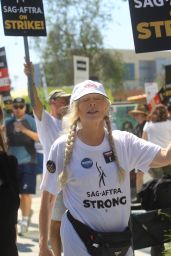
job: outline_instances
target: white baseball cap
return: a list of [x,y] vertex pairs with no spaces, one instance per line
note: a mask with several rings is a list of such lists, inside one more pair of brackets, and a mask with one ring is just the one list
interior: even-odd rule
[[85,80],[85,81],[78,84],[74,86],[71,96],[70,100],[70,104],[71,104],[75,101],[88,94],[97,93],[95,94],[100,94],[108,98],[108,97],[102,84],[98,82],[90,80]]

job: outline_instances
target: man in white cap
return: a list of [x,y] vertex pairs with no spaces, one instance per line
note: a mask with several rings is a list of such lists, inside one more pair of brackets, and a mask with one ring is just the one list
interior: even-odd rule
[[[63,90],[58,89],[54,90],[49,94],[48,101],[50,108],[50,114],[44,109],[42,104],[38,96],[37,91],[33,83],[34,102],[33,111],[36,123],[38,133],[40,141],[43,147],[44,154],[43,155],[43,171],[47,167],[45,166],[47,159],[51,146],[55,140],[59,137],[62,130],[62,119],[67,109],[67,105],[69,104],[70,94],[65,93]],[[61,250],[60,229],[61,219],[63,214],[66,210],[63,203],[62,192],[58,198],[55,205],[51,220],[50,231],[50,240],[53,252],[55,256],[61,256]],[[27,75],[33,74],[33,67],[31,63],[25,65],[24,73]]]

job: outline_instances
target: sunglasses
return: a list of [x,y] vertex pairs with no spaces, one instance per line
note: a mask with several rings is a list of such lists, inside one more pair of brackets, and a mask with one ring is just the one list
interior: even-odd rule
[[13,108],[16,109],[23,109],[24,107],[24,105],[14,105]]

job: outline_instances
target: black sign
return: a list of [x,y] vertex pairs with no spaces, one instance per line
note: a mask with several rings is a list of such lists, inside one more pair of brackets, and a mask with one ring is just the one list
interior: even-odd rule
[[166,65],[165,68],[165,82],[166,88],[169,83],[171,86],[171,65]]
[[135,50],[137,53],[148,52],[167,50],[171,49],[171,1],[163,0],[129,0],[129,4],[131,16],[132,25],[134,41],[135,46]]
[[86,61],[77,60],[77,70],[87,71],[86,70],[86,63],[87,65]]
[[6,58],[5,47],[1,47],[0,50],[0,69],[5,68],[7,68],[7,62]]
[[160,94],[161,100],[161,102],[166,105],[168,105],[168,103],[171,103],[171,88],[163,88],[163,91],[161,96]]
[[2,14],[3,18],[4,32],[6,36],[46,36],[46,30],[44,14],[43,5],[42,0],[36,0],[32,1],[28,0],[1,0]]
[[0,92],[9,91],[10,89],[10,81],[8,72],[7,61],[6,56],[5,47],[1,47],[0,50]]

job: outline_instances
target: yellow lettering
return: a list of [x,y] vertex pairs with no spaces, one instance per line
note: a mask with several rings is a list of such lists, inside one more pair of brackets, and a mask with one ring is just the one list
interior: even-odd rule
[[41,21],[42,29],[44,29],[44,23],[45,22]]
[[23,21],[17,21],[17,29],[24,29],[24,26]]
[[25,29],[29,28],[27,26],[28,21],[23,21],[24,23],[24,29]]
[[165,36],[167,37],[171,37],[171,20],[167,20],[165,21],[155,21],[147,23],[148,22],[142,22],[137,25],[137,31],[139,32],[138,35],[138,39],[149,39],[154,33],[154,37],[157,38],[161,38]]
[[37,30],[42,29],[42,26],[41,21],[35,21],[35,29]]
[[28,16],[21,15],[23,19],[23,20],[6,20],[5,23],[5,29],[16,29],[21,30],[19,29],[24,30],[39,30],[44,29],[44,22],[42,21],[34,21],[24,20],[25,19],[23,18]]
[[165,22],[166,36],[171,36],[171,20],[166,20]]
[[11,21],[12,29],[16,29],[17,27],[17,21],[13,20]]
[[149,25],[147,22],[141,22],[143,23],[139,23],[137,26],[137,31],[141,33],[139,34],[138,35],[138,39],[147,39],[151,37],[151,31],[148,29]]
[[155,22],[150,22],[150,26],[153,27],[154,27],[155,31],[156,38],[161,38],[162,37],[161,30],[161,26],[165,25],[164,24],[164,22],[162,21],[157,21]]
[[27,20],[27,15],[20,15],[19,18],[21,20]]
[[34,21],[28,21],[27,23],[28,29],[34,29],[32,30],[36,29],[34,27]]
[[17,28],[16,25],[17,25],[17,21],[13,20],[6,20],[5,23],[5,28],[8,29],[13,29]]
[[5,29],[11,29],[11,25],[9,20],[5,20]]

